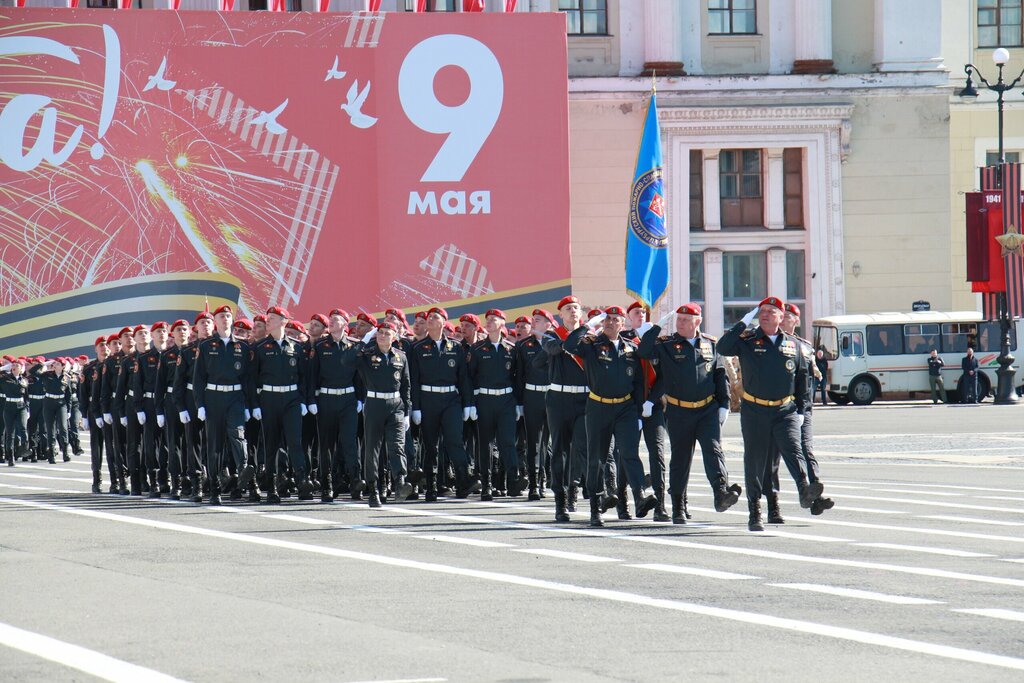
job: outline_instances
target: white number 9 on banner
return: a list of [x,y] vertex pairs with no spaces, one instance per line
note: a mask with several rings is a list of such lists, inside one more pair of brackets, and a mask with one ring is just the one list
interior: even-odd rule
[[[463,35],[445,34],[427,38],[411,49],[403,62],[399,75],[399,95],[403,109],[410,122],[426,132],[449,135],[420,179],[424,182],[457,182],[461,180],[494,127],[502,108],[503,98],[503,77],[500,65],[492,51],[478,40]],[[465,101],[458,106],[448,106],[438,100],[434,91],[434,78],[445,66],[454,66],[463,70],[470,79],[470,92]]]

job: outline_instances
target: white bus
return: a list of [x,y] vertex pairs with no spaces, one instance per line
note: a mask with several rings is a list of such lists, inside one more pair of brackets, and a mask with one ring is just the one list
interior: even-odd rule
[[[959,400],[959,384],[961,376],[961,361],[969,345],[974,348],[981,372],[978,381],[979,398],[987,396],[997,385],[996,373],[1000,348],[1000,327],[998,321],[984,321],[979,312],[945,312],[886,313],[832,316],[813,320],[813,340],[816,349],[822,349],[829,362],[827,385],[829,399],[837,403],[865,405],[888,393],[929,392],[927,359],[932,349],[937,349],[945,364],[942,375],[950,402]],[[1017,350],[1017,340],[1024,331],[1024,322],[1018,319],[1011,324],[1011,353]],[[1014,381],[1019,387],[1024,379],[1019,371]]]

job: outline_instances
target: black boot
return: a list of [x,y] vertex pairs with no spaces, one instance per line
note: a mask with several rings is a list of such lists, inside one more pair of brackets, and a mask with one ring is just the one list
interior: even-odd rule
[[213,506],[220,506],[222,503],[220,493],[220,485],[217,476],[210,476],[210,491],[209,504]]
[[200,472],[195,472],[191,478],[191,484],[192,490],[191,501],[195,503],[201,503],[203,499],[202,490],[202,476]]
[[657,504],[655,508],[654,508],[653,521],[658,522],[669,522],[670,518],[665,509],[665,492],[663,488],[655,492],[655,496]]
[[566,508],[567,512],[577,512],[578,492],[578,486],[574,484],[569,487],[566,502]]
[[404,502],[411,496],[415,489],[414,485],[410,483],[402,476],[398,476],[395,483],[396,501],[399,502]]
[[774,493],[767,493],[767,522],[770,524],[784,524],[785,521],[781,514],[778,494]]
[[802,508],[809,509],[814,501],[821,496],[823,489],[823,484],[819,481],[811,483],[802,483],[798,488],[800,500],[800,504]]
[[555,497],[555,522],[569,522],[570,518],[566,510],[566,494],[561,492],[556,491],[554,495]]
[[169,495],[172,500],[181,500],[180,485],[180,477],[177,475],[171,475],[171,484],[170,488]]
[[363,491],[365,488],[365,481],[357,478],[352,481],[349,489],[351,500],[356,501],[361,501]]
[[125,479],[123,470],[120,470],[118,481],[118,494],[122,496],[127,496],[130,492]]
[[714,506],[717,512],[724,512],[737,503],[739,498],[739,491],[722,486],[714,490]]
[[263,500],[258,491],[254,480],[249,487],[248,502],[253,503],[259,503]]
[[[102,492],[101,485],[101,476],[99,471],[93,471],[92,487],[91,489],[93,494],[98,494]],[[9,463],[13,465],[13,462]]]
[[672,510],[672,524],[686,524],[686,519],[683,508],[683,498],[682,494],[671,494]]
[[602,495],[598,494],[590,497],[590,527],[604,527],[604,524],[601,515],[603,511]]
[[754,532],[763,532],[764,530],[760,505],[760,500],[756,501],[748,501],[749,511],[748,530]]
[[129,493],[133,496],[142,496],[142,479],[140,470],[136,469],[132,469],[129,476],[131,489]]
[[617,516],[619,520],[627,521],[633,518],[629,510],[627,497],[621,490],[617,498],[616,506]]
[[297,495],[299,501],[306,501],[313,500],[313,496],[314,486],[307,476],[296,483]]
[[368,504],[370,508],[378,508],[383,507],[376,487],[375,485],[371,490],[368,499]]
[[826,510],[832,509],[834,507],[834,503],[833,499],[820,497],[813,501],[810,510],[812,515],[821,515]]
[[161,493],[157,479],[157,470],[151,470],[148,476],[150,484],[149,498],[157,499],[161,497]]
[[691,519],[692,516],[688,509],[688,496],[685,490],[683,494],[683,512],[687,520]]
[[636,509],[636,516],[639,518],[645,518],[650,511],[654,510],[657,506],[657,500],[655,496],[647,493],[643,488],[634,491],[634,501]]
[[321,502],[326,503],[330,503],[334,501],[334,497],[332,493],[330,480],[327,476],[322,479],[321,490]]

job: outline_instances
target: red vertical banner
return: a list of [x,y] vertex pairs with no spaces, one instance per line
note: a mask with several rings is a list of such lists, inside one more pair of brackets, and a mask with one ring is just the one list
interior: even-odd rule
[[985,305],[985,318],[993,318],[997,315],[996,298],[995,293],[1005,291],[1005,278],[1004,262],[1000,254],[1000,248],[996,239],[1003,231],[1002,195],[999,190],[980,192],[984,209],[981,213],[984,221],[984,249],[988,274],[987,278],[972,282],[972,291],[985,294],[983,301]]
[[[1003,220],[1002,233],[1021,232],[1021,163],[1005,163],[1001,165]],[[1008,310],[1011,317],[1019,317],[1024,315],[1022,288],[1024,284],[1024,263],[1019,252],[1003,257],[1004,261]]]
[[[996,166],[987,166],[980,169],[980,186],[982,191],[994,191],[998,194],[1000,189],[999,178],[999,168]],[[998,315],[997,300],[997,295],[989,293],[987,282],[982,289],[973,289],[973,291],[980,292],[984,292],[982,299],[982,311],[984,319],[993,319]],[[1000,222],[1001,220],[1001,207],[1000,209]]]
[[463,12],[484,12],[484,0],[463,0]]
[[[966,280],[973,283],[985,282],[989,281],[989,251],[992,246],[989,238],[987,214],[988,210],[984,202],[985,197],[983,192],[968,192],[966,196]],[[972,291],[981,291],[977,289],[972,287]]]
[[516,10],[517,0],[505,0],[505,12],[513,12]]

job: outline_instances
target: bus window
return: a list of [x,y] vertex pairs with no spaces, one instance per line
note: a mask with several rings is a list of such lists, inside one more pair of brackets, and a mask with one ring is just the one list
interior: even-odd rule
[[973,342],[976,347],[977,323],[946,323],[942,325],[942,343],[941,352],[946,353],[954,353],[963,354],[971,343]]
[[858,357],[863,356],[863,337],[861,332],[843,332],[841,340],[841,354],[845,357]]
[[814,345],[816,349],[821,349],[826,359],[831,361],[836,360],[838,353],[838,334],[836,328],[832,327],[819,327],[814,327]]
[[870,355],[890,355],[903,353],[903,325],[867,325],[867,350]]
[[939,350],[939,324],[908,324],[904,326],[905,344],[906,353],[911,354],[928,354],[933,349]]
[[[980,333],[978,337],[977,351],[1000,352],[1001,338],[1000,324],[997,322],[983,322],[980,327]],[[1014,326],[1010,326],[1010,347],[1011,351],[1016,350],[1016,336]]]

